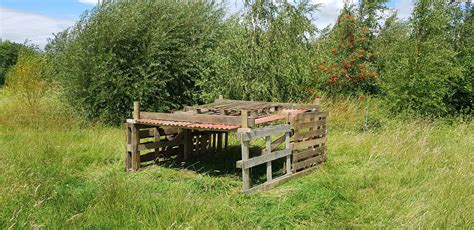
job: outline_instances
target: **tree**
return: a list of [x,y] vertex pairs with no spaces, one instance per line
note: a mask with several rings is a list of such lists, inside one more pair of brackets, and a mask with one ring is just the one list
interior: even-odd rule
[[48,65],[46,59],[42,53],[32,51],[32,50],[23,49],[18,52],[18,56],[16,64],[10,68],[7,74],[6,83],[8,91],[12,92],[15,97],[19,99],[21,104],[30,108],[37,108],[41,98],[45,95],[47,88],[46,76],[48,72]]
[[314,94],[328,93],[333,94],[352,94],[371,93],[375,92],[375,85],[377,74],[370,61],[373,57],[373,53],[366,51],[367,43],[370,32],[355,16],[352,6],[345,5],[331,33],[332,48],[331,46],[332,57],[326,60],[315,69],[315,73],[317,77],[309,91]]
[[[455,60],[456,53],[449,42],[448,24],[452,21],[447,10],[449,7],[444,0],[417,0],[407,28],[401,23],[394,23],[381,33],[381,39],[386,43],[377,53],[382,55],[383,66],[382,79],[387,101],[394,111],[408,110],[422,115],[437,116],[446,115],[452,105],[448,104],[446,98],[453,96],[450,87],[454,79],[460,78],[462,68]],[[394,33],[402,33],[397,35]]]
[[199,89],[195,85],[196,80],[209,73],[207,54],[215,44],[220,34],[220,25],[223,12],[218,6],[208,2],[194,1],[187,3],[172,1],[105,1],[84,15],[74,27],[57,35],[47,46],[48,55],[54,63],[55,79],[62,83],[69,102],[84,113],[85,117],[116,123],[130,115],[131,107],[134,100],[140,100],[144,110],[159,111],[168,111],[180,108],[183,104],[192,104],[198,102]]
[[10,67],[16,64],[19,52],[23,49],[27,49],[34,50],[37,48],[31,45],[23,44],[12,42],[8,40],[0,40],[0,86],[4,84],[5,78],[8,71]]
[[308,98],[305,88],[310,83],[311,75],[311,61],[313,49],[309,42],[316,30],[309,17],[316,11],[317,7],[308,1],[300,1],[296,5],[284,0],[277,3],[270,1],[256,0],[254,1],[245,1],[245,8],[242,17],[234,16],[226,22],[226,27],[223,39],[219,43],[211,56],[214,74],[202,79],[199,83],[203,90],[203,98],[207,101],[214,100],[220,93],[228,98],[250,100],[285,101],[303,100]]

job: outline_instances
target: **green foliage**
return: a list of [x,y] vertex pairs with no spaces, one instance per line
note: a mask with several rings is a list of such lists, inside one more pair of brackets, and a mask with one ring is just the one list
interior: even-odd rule
[[47,89],[46,77],[48,72],[48,64],[43,54],[28,50],[21,50],[19,52],[17,62],[8,72],[6,80],[7,90],[13,94],[15,98],[19,99],[19,103],[29,108],[37,108],[40,101],[45,94]]
[[214,99],[220,94],[233,99],[280,101],[291,101],[307,99],[308,95],[305,90],[310,83],[311,77],[311,63],[313,51],[310,41],[316,30],[309,17],[318,8],[307,1],[301,1],[296,4],[291,4],[287,1],[282,1],[277,4],[270,1],[255,0],[257,1],[246,1],[243,16],[239,18],[235,16],[226,21],[225,35],[211,55],[210,59],[212,64],[210,71],[215,72],[198,81],[203,90],[203,98],[207,101]]
[[356,16],[355,18],[352,7],[346,5],[340,16],[338,17],[337,22],[331,34],[331,51],[333,55],[326,60],[315,70],[317,78],[313,87],[316,91],[315,94],[329,93],[333,95],[336,94],[349,94],[374,93],[376,89],[376,81],[377,75],[371,64],[374,55],[367,50],[367,44],[370,32]]
[[17,62],[18,54],[22,49],[34,50],[37,48],[31,45],[21,44],[9,41],[10,40],[1,40],[0,38],[0,86],[4,84],[6,75],[10,67],[14,65]]
[[219,35],[222,12],[213,4],[199,1],[184,3],[172,1],[121,1],[117,3],[106,1],[84,15],[74,27],[59,34],[47,46],[48,54],[54,63],[55,79],[62,81],[67,99],[88,117],[116,123],[129,115],[133,100],[140,100],[144,110],[159,111],[167,111],[179,108],[185,104],[192,104],[197,101],[199,89],[195,87],[195,81],[207,74],[208,64],[206,58],[209,49],[215,45]]
[[450,96],[445,99],[446,103],[451,105],[450,112],[465,114],[474,114],[474,9],[470,3],[465,5],[457,5],[449,8],[453,19],[450,25],[450,42],[457,53],[455,59],[456,63],[464,68],[461,76],[453,79],[450,85],[450,90],[454,91]]
[[422,115],[437,116],[447,115],[454,105],[447,102],[446,99],[452,97],[453,92],[450,88],[451,84],[461,77],[462,69],[461,65],[455,61],[456,53],[449,42],[449,34],[448,29],[451,19],[446,9],[450,7],[444,1],[440,0],[433,1],[421,0],[416,2],[412,16],[407,24],[392,21],[381,34],[377,54],[381,56],[382,78],[386,94],[387,104],[395,111],[411,111]]

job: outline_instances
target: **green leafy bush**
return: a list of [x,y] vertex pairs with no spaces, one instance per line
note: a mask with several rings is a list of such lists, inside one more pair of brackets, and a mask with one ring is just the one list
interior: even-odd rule
[[46,92],[48,86],[45,79],[48,72],[48,65],[45,57],[41,53],[37,53],[30,50],[21,50],[19,53],[17,63],[11,68],[7,74],[6,83],[8,91],[10,92],[19,100],[18,103],[32,109],[39,107],[40,100],[42,99]]
[[447,102],[446,99],[451,97],[454,92],[451,87],[452,83],[462,77],[462,66],[455,61],[456,53],[449,41],[449,25],[451,21],[447,10],[448,6],[443,0],[431,1],[422,0],[416,2],[414,11],[408,23],[392,21],[379,37],[377,52],[380,57],[381,72],[387,103],[395,112],[408,111],[423,115],[434,116],[442,116],[447,115],[455,105]]
[[311,4],[307,1],[302,1],[297,4],[291,4],[286,1],[276,4],[270,1],[255,0],[257,1],[245,1],[245,8],[242,17],[235,16],[226,21],[225,35],[209,58],[212,64],[210,70],[216,74],[204,75],[203,79],[198,82],[203,91],[202,97],[207,101],[214,99],[220,94],[233,99],[278,101],[291,101],[307,99],[306,87],[310,85],[311,75],[311,62],[313,58],[313,48],[310,41],[316,30],[309,16],[316,11],[317,6]]
[[129,1],[114,3],[107,1],[82,16],[81,20],[72,28],[57,35],[47,46],[48,55],[54,63],[55,79],[60,81],[64,87],[66,98],[89,118],[117,123],[129,115],[133,100],[140,100],[144,110],[165,111],[176,109],[185,104],[196,103],[199,91],[195,86],[195,81],[207,73],[207,52],[215,45],[219,35],[222,12],[216,5],[199,1],[186,3],[180,3],[173,1],[161,1],[133,2]]
[[23,44],[12,42],[8,40],[1,40],[0,38],[0,85],[4,85],[6,75],[10,67],[16,64],[18,56],[18,54],[22,49],[35,50],[36,50],[36,47],[32,45]]

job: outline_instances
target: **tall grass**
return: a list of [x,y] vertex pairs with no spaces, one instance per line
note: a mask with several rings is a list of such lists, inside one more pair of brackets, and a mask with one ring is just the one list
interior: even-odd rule
[[50,228],[183,228],[192,227],[197,229],[232,228],[244,229],[257,227],[272,228],[472,228],[474,221],[472,164],[474,148],[474,126],[471,122],[451,124],[442,121],[432,122],[417,120],[385,119],[379,128],[363,132],[360,111],[351,104],[325,104],[331,115],[328,161],[319,169],[307,176],[293,180],[269,191],[246,195],[240,193],[240,178],[233,173],[216,176],[211,173],[196,172],[190,168],[152,167],[138,173],[128,174],[124,172],[123,163],[124,134],[122,128],[95,125],[82,126],[74,119],[68,119],[69,115],[52,114],[48,119],[42,120],[42,115],[30,115],[30,122],[24,123],[28,113],[17,107],[10,97],[3,93],[0,97],[0,229],[41,227]]

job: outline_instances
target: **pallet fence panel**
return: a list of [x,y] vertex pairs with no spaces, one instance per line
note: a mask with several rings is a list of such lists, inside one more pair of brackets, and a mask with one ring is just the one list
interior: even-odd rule
[[291,123],[294,129],[294,133],[291,144],[293,153],[292,168],[293,173],[313,167],[325,161],[326,159],[326,146],[325,146],[327,139],[326,135],[327,131],[327,119],[328,113],[319,111],[315,112],[308,112],[297,114]]
[[[291,175],[291,171],[288,167],[291,165],[287,163],[286,168],[286,174],[277,178],[273,178],[272,161],[282,158],[285,158],[288,163],[292,153],[291,149],[290,140],[291,127],[288,125],[278,125],[276,126],[272,126],[256,129],[242,128],[238,130],[238,137],[240,138],[242,145],[242,159],[236,163],[236,166],[242,168],[243,186],[243,192],[252,192],[266,187],[273,183],[279,181],[283,178]],[[250,183],[250,169],[261,164],[266,164],[266,172],[267,180],[263,184],[257,185],[252,187]],[[250,141],[261,137],[265,138],[266,147],[260,156],[249,158],[249,145]],[[283,134],[285,145],[285,149],[277,151],[272,151],[272,146],[271,135]]]

